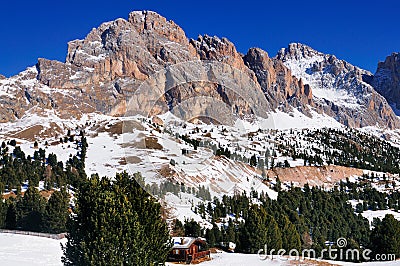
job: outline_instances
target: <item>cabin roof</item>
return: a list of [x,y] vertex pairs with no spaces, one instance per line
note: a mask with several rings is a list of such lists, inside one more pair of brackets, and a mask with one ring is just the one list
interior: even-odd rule
[[[198,242],[205,243],[205,239],[201,238],[187,237],[172,237],[173,245],[172,249],[185,249],[190,248],[190,247],[193,243]],[[183,242],[182,244],[182,240],[183,238]]]

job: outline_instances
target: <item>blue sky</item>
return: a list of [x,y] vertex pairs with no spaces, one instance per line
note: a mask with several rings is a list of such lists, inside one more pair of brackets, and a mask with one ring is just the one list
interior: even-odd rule
[[280,48],[287,46],[291,42],[302,42],[320,51],[331,54],[373,72],[375,71],[377,63],[393,52],[400,51],[400,41],[399,26],[400,4],[393,0],[371,1],[340,0],[334,1],[265,1],[260,0],[232,1],[204,0],[200,1],[160,0],[115,0],[111,1],[95,0],[67,0],[51,1],[45,0],[23,1],[7,1],[2,4],[0,15],[0,74],[8,76],[13,75],[36,63],[39,57],[64,61],[67,51],[67,41],[84,38],[87,33],[102,22],[112,20],[119,17],[127,18],[129,12],[135,10],[153,10],[168,18],[173,20],[183,28],[189,38],[195,38],[200,34],[216,35],[220,37],[226,37],[232,41],[240,52],[244,53],[251,47],[259,47],[267,51],[273,57]]

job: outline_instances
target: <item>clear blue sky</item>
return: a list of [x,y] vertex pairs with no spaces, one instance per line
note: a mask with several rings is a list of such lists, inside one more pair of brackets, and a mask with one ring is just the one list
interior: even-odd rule
[[54,1],[42,0],[30,1],[22,0],[20,1],[6,1],[1,4],[0,21],[1,36],[0,43],[0,73],[7,76],[15,74],[29,66],[34,65],[39,57],[65,61],[68,40],[84,38],[87,33],[102,22],[112,20],[119,17],[127,18],[129,12],[135,10],[153,10],[168,18],[173,20],[183,28],[189,38],[195,38],[200,34],[216,35],[220,37],[226,37],[236,44],[238,50],[244,54],[250,47],[259,47],[265,50],[273,57],[281,47],[286,47],[289,42],[301,42],[325,53],[333,54],[354,64],[371,71],[375,71],[377,63],[393,52],[400,51],[400,4],[396,0],[366,1],[347,0],[327,1],[298,1],[284,0],[280,1],[252,0],[239,1],[203,0],[199,1],[161,0],[107,0],[64,0]]

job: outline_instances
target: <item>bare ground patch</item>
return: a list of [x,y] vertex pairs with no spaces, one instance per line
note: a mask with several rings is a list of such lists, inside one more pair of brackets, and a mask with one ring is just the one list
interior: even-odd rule
[[333,184],[352,176],[360,176],[363,174],[363,170],[359,169],[341,166],[332,166],[300,166],[288,168],[275,168],[267,171],[267,176],[271,178],[279,177],[281,181],[291,182],[295,182],[301,185],[308,183],[311,185],[318,185],[320,186],[328,184]]
[[146,137],[145,140],[145,145],[147,149],[151,149],[162,150],[163,148],[164,147],[160,144],[158,142],[157,138],[153,137]]
[[17,132],[11,133],[9,137],[14,138],[22,139],[30,141],[34,141],[37,139],[46,139],[52,137],[56,137],[61,134],[62,134],[63,130],[55,123],[51,122],[49,127],[45,127],[41,125],[35,125]]
[[136,156],[128,156],[124,158],[123,157],[120,161],[120,165],[122,160],[125,162],[125,166],[127,163],[132,164],[138,164],[143,161],[142,160],[142,159]]

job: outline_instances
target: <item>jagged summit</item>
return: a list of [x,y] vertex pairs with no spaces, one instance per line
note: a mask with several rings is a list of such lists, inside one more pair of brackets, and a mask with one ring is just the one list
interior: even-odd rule
[[346,125],[354,127],[362,127],[370,125],[378,125],[381,127],[389,126],[391,128],[400,126],[399,121],[384,98],[375,91],[374,88],[365,82],[372,74],[332,55],[321,53],[306,45],[296,43],[292,43],[286,48],[281,49],[277,54],[276,59],[281,60],[292,72],[297,78],[302,80],[306,84],[310,85],[313,91],[314,99],[316,106],[333,116],[340,122]]
[[[234,44],[227,39],[205,35],[189,40],[182,28],[173,22],[152,11],[135,11],[130,13],[127,19],[120,18],[113,21],[102,23],[99,27],[92,29],[84,39],[69,42],[66,63],[40,58],[35,68],[15,77],[1,81],[1,96],[5,103],[0,111],[3,121],[11,121],[19,118],[34,106],[55,111],[60,116],[66,118],[91,112],[99,112],[112,115],[123,115],[126,109],[126,104],[142,83],[154,74],[168,66],[188,62],[195,62],[201,60],[212,60],[229,65],[242,72],[255,82],[255,86],[251,88],[232,77],[231,83],[244,88],[241,97],[247,98],[254,91],[265,96],[263,110],[270,112],[278,110],[289,113],[296,110],[309,117],[315,112],[327,115],[346,125],[353,127],[376,126],[394,128],[400,127],[398,120],[384,98],[375,92],[374,88],[363,81],[363,77],[371,74],[331,55],[321,53],[304,44],[294,43],[283,49],[273,58],[269,57],[268,53],[258,48],[252,48],[244,55],[238,52]],[[237,96],[227,94],[220,88],[220,84],[193,83],[189,82],[177,87],[162,96],[168,106],[175,105],[198,94],[198,87],[207,87],[207,95],[233,105],[232,109],[240,113],[250,112],[243,101],[239,101]],[[199,73],[198,64],[187,65],[184,75],[178,78],[186,78],[195,76]],[[176,83],[178,77],[172,75],[170,84]],[[29,101],[20,101],[17,99],[25,99],[29,94]],[[147,97],[143,96],[140,101],[145,102]]]
[[324,54],[315,50],[309,46],[305,44],[299,43],[290,43],[287,48],[281,48],[281,50],[279,50],[277,55],[276,58],[280,60],[288,60],[286,59],[299,60],[305,58],[309,58],[317,56],[324,56]]

